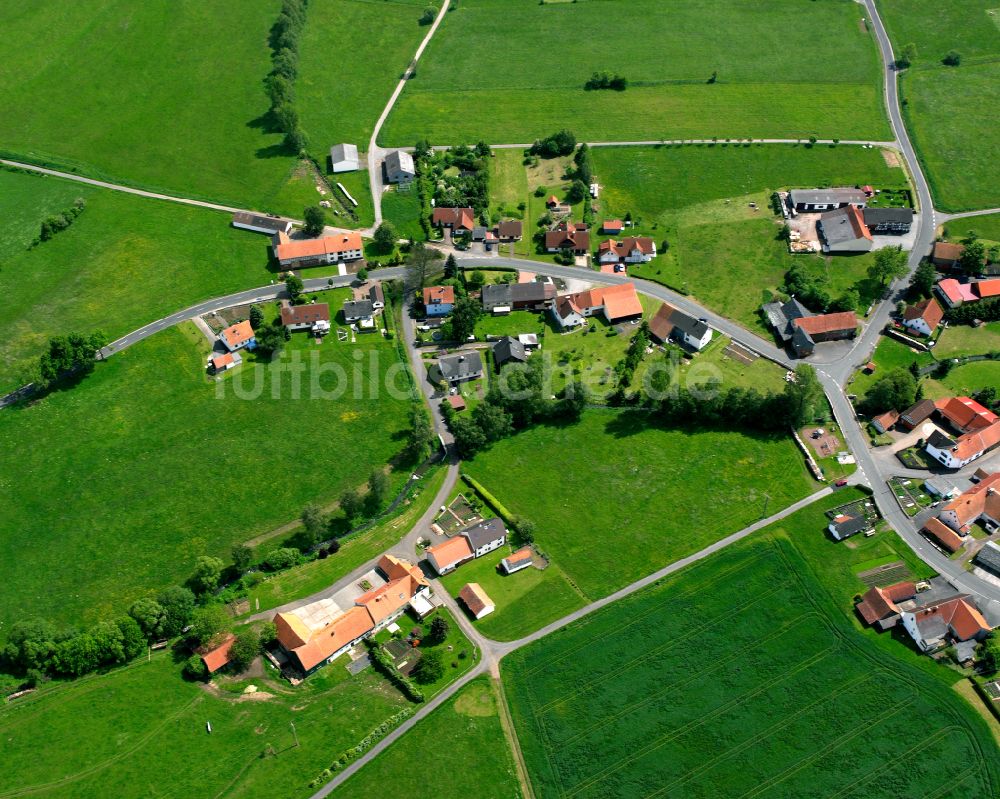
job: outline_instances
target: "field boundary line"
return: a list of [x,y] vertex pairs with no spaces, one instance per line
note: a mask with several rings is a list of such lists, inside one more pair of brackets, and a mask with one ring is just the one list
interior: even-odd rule
[[[685,633],[652,648],[624,663],[614,670],[606,672],[594,679],[578,685],[577,690],[569,694],[552,700],[539,708],[544,711],[573,699],[612,678],[621,675],[663,651],[728,621],[732,614],[726,613],[716,617],[706,624],[701,624]],[[751,607],[783,590],[783,586],[779,586],[766,593],[758,595],[735,608],[733,612],[739,613]]]
[[[587,647],[594,641],[605,636],[593,636],[575,646],[560,653],[557,657],[547,659],[539,665],[525,672],[525,676],[531,676],[545,670]],[[644,620],[664,606],[689,597],[699,592],[702,588],[698,586],[684,591],[669,599],[657,604],[648,611],[636,616],[627,624],[616,629],[620,631],[626,631]],[[720,573],[718,578],[725,578],[756,564],[758,560],[768,557],[768,553],[759,553],[752,558],[743,560],[736,565]]]
[[[620,712],[596,722],[565,741],[559,743],[563,746],[568,745],[600,726],[620,719],[656,700],[668,693],[676,690],[708,675],[755,648],[759,644],[753,644],[722,660],[715,661],[713,665],[702,671],[698,671],[686,678],[673,683],[624,709]],[[731,700],[720,707],[729,708],[742,703],[746,699],[782,681],[821,660],[825,659],[842,648],[842,641],[834,636],[833,645],[813,655],[781,675],[766,682],[739,698]],[[691,726],[692,722],[683,727]],[[763,640],[757,643],[767,643]]]
[[492,688],[498,707],[498,712],[502,729],[512,753],[516,770],[524,799],[535,799],[535,795],[521,747],[507,701],[502,679],[498,677],[491,677]]
[[[574,786],[568,795],[574,796],[584,789],[602,781],[607,777],[640,758],[652,752],[681,735],[690,725],[690,723],[684,727],[670,730],[649,742],[644,746],[632,752],[628,757],[609,765],[604,769],[592,775],[586,780]],[[794,619],[777,632],[760,641],[763,644],[776,639],[801,622],[814,614],[810,612]],[[692,728],[697,728],[705,719],[699,718]],[[822,652],[822,657],[828,656],[832,650]],[[677,779],[682,781],[687,777],[682,777]]]

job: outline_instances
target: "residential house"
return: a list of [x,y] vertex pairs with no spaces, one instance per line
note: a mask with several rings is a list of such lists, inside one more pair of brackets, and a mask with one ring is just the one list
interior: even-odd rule
[[474,554],[477,558],[502,546],[506,542],[507,531],[501,519],[497,518],[492,518],[477,523],[462,530],[459,534],[467,539]]
[[827,189],[794,189],[789,192],[789,202],[794,210],[800,212],[815,212],[839,209],[849,205],[853,205],[863,208],[866,202],[866,195],[858,188],[829,188]]
[[303,268],[349,262],[363,259],[363,242],[359,232],[346,232],[314,239],[289,239],[286,235],[279,233],[273,246],[274,255],[282,268]]
[[396,150],[388,154],[383,161],[383,166],[386,182],[407,185],[415,179],[416,175],[414,160],[410,154],[401,150]]
[[228,370],[234,368],[242,363],[242,359],[239,352],[225,352],[227,353],[215,354],[209,358],[211,369],[214,374],[219,374]]
[[502,338],[493,345],[492,352],[494,363],[498,371],[508,363],[523,363],[527,361],[528,354],[522,343],[517,339],[510,336],[507,336]]
[[330,312],[328,303],[319,303],[299,305],[292,305],[285,300],[281,305],[280,317],[282,325],[291,331],[298,331],[305,330],[322,335],[328,333],[330,329]]
[[903,314],[903,325],[913,331],[924,336],[930,336],[943,319],[944,311],[938,301],[932,297],[917,303],[906,308]]
[[606,220],[602,222],[600,231],[602,234],[613,235],[620,235],[624,229],[623,221],[615,219],[616,220]]
[[553,310],[553,316],[563,329],[584,324],[584,319],[600,314],[611,324],[615,324],[641,319],[643,311],[642,306],[632,282],[596,288],[558,298]]
[[645,263],[651,261],[657,254],[655,242],[649,237],[626,237],[620,241],[612,239],[601,242],[598,253],[598,261],[602,264],[628,264]]
[[952,269],[958,266],[959,261],[964,252],[965,248],[963,245],[946,242],[935,242],[932,252],[931,259],[932,263],[937,267],[947,269]]
[[1000,444],[1000,420],[983,429],[966,433],[953,440],[939,431],[935,431],[928,438],[924,450],[947,468],[954,469],[962,468],[996,447]]
[[321,627],[312,628],[303,621],[298,612],[278,613],[273,619],[276,629],[278,642],[294,665],[307,676],[336,659],[375,631],[375,625],[367,608],[356,606],[341,613]]
[[454,287],[450,286],[432,286],[424,288],[423,293],[423,301],[425,308],[426,315],[430,317],[442,317],[450,314],[454,307],[455,301],[455,296]]
[[902,625],[921,651],[931,652],[941,648],[951,642],[979,641],[986,637],[991,629],[969,595],[961,594],[953,597],[917,607],[901,613]]
[[451,572],[460,565],[476,557],[467,538],[461,535],[456,535],[440,543],[428,547],[425,551],[428,561],[438,575],[444,575]]
[[375,326],[374,317],[374,310],[373,303],[369,300],[348,300],[343,303],[342,310],[346,324],[357,324],[359,329],[364,330],[366,329],[373,330]]
[[475,351],[440,358],[437,363],[442,379],[451,385],[455,385],[462,382],[479,378],[483,376],[483,363],[479,352]]
[[244,320],[228,327],[221,331],[219,337],[223,344],[230,353],[240,349],[254,350],[257,344],[254,330],[248,320]]
[[976,555],[975,560],[976,565],[989,571],[1000,578],[1000,545],[993,541],[987,541]]
[[586,255],[590,249],[590,233],[585,223],[575,223],[565,220],[558,223],[544,235],[544,245],[547,252],[552,253],[568,251],[576,255]]
[[793,297],[785,303],[776,301],[762,305],[762,310],[775,331],[786,346],[790,346],[800,358],[812,354],[816,343],[854,338],[857,328],[857,318],[855,312],[846,312],[818,315],[812,313]]
[[551,306],[556,296],[556,289],[553,283],[534,281],[530,282],[510,284],[504,283],[484,286],[481,293],[481,299],[484,310],[498,315],[508,313],[512,310],[524,310],[541,311]]
[[867,625],[874,627],[882,632],[893,627],[900,621],[902,611],[897,604],[914,598],[916,594],[916,588],[914,582],[903,582],[881,588],[873,587],[863,594],[855,609]]
[[939,400],[935,403],[936,409],[942,421],[959,433],[965,433],[984,429],[992,425],[998,420],[998,416],[977,401],[967,397],[952,397]]
[[914,215],[913,209],[907,208],[878,208],[866,207],[863,212],[863,221],[871,233],[875,235],[904,235],[910,231]]
[[898,412],[894,410],[890,410],[885,413],[875,417],[871,421],[872,425],[878,433],[883,434],[887,432],[894,427],[899,418]]
[[665,302],[649,322],[650,333],[653,339],[660,343],[664,343],[673,340],[683,344],[692,349],[699,351],[705,347],[712,339],[712,331],[707,324],[689,315]]
[[368,298],[371,302],[374,310],[378,311],[384,309],[385,303],[384,293],[380,282],[373,282],[368,289]]
[[521,220],[512,220],[501,221],[497,226],[495,232],[499,241],[504,242],[513,242],[520,241],[522,237],[523,224]]
[[330,148],[330,168],[333,173],[339,173],[355,171],[361,169],[361,164],[357,146],[349,143],[345,143],[335,145]]
[[459,591],[459,597],[466,606],[473,617],[478,620],[491,613],[495,610],[495,605],[486,593],[478,583],[468,583]]
[[279,233],[290,234],[293,226],[292,220],[286,219],[278,216],[253,214],[248,212],[235,212],[232,217],[232,226],[238,228],[273,236]]
[[928,419],[936,411],[936,405],[934,401],[929,399],[924,399],[919,401],[901,414],[899,420],[898,425],[911,430]]
[[873,247],[872,235],[865,223],[860,209],[852,204],[840,209],[822,214],[817,223],[816,228],[822,242],[824,251],[828,253],[863,252],[871,251]]
[[979,483],[964,492],[943,507],[938,516],[939,520],[962,535],[967,534],[973,525],[978,522],[988,531],[995,531],[1000,528],[1000,471],[980,479]]
[[932,542],[948,553],[954,553],[961,549],[963,545],[962,537],[958,535],[950,529],[938,518],[929,518],[921,530],[921,532]]
[[230,651],[236,639],[235,635],[231,633],[225,636],[221,642],[201,652],[201,659],[209,674],[213,674],[219,671],[229,664],[230,660]]
[[958,306],[966,302],[977,302],[980,298],[973,289],[972,283],[961,283],[953,278],[947,278],[938,282],[935,287],[935,292],[945,306],[950,309]]
[[513,574],[523,569],[527,568],[533,564],[533,550],[529,547],[523,547],[510,555],[502,559],[498,567],[504,574],[509,575]]
[[871,526],[868,520],[863,514],[857,515],[850,515],[842,513],[833,518],[828,526],[828,530],[835,540],[840,541],[844,540],[849,537],[868,530]]
[[483,286],[481,293],[481,300],[484,311],[497,315],[510,314],[513,302],[510,284],[501,283],[499,284],[492,284]]
[[450,230],[454,233],[472,233],[475,227],[474,209],[468,207],[462,208],[450,208],[442,207],[433,209],[432,216],[432,224],[436,227]]

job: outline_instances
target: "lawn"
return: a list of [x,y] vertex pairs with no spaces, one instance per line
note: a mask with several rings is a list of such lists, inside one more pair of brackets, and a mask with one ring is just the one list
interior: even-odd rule
[[878,644],[850,618],[851,593],[844,593],[842,554],[850,551],[825,539],[822,509],[843,500],[830,498],[642,592],[610,606],[504,659],[502,672],[520,742],[535,790],[541,795],[624,797],[648,795],[649,785],[668,796],[818,796],[868,797],[994,795],[1000,787],[1000,776],[988,727],[948,686],[958,675],[918,658],[886,635]]
[[[763,8],[717,0],[664,3],[657,0],[634,0],[609,6],[605,3],[539,3],[534,0],[465,0],[446,17],[389,119],[383,137],[388,145],[406,145],[425,135],[438,145],[483,138],[490,142],[529,142],[569,124],[583,140],[624,140],[714,136],[884,138],[888,136],[881,100],[877,51],[856,7],[838,0],[823,0],[804,6],[791,0],[779,0]],[[595,69],[624,76],[630,83],[626,92],[583,90]],[[600,56],[580,44],[581,36],[600,37]],[[785,70],[774,60],[777,53],[795,68]],[[486,115],[471,111],[489,107]]]
[[[342,660],[321,671],[293,690],[268,669],[268,676],[225,686],[222,692],[182,681],[179,668],[167,654],[156,654],[148,664],[143,659],[126,668],[53,687],[42,694],[0,709],[0,732],[5,740],[5,768],[0,776],[0,791],[32,788],[32,796],[79,798],[170,796],[307,796],[310,782],[344,750],[357,744],[380,724],[411,705],[372,669],[350,677]],[[240,698],[238,692],[248,682],[261,689],[252,701]],[[293,721],[298,747],[289,726]],[[265,755],[271,746],[277,755]]]
[[397,543],[428,508],[442,485],[447,474],[446,468],[438,468],[425,478],[399,513],[357,534],[341,539],[341,549],[329,558],[314,560],[300,566],[275,574],[251,589],[248,594],[249,607],[255,612],[271,609],[291,601],[311,595],[326,588],[367,561],[373,560]]
[[[870,375],[860,371],[854,376],[848,386],[848,390],[862,398],[873,384],[888,373],[896,369],[908,369],[915,362],[921,367],[930,365],[935,361],[929,353],[921,353],[892,338],[881,337],[871,359],[876,365],[876,370]],[[901,412],[906,409],[897,409]]]
[[[521,793],[513,759],[498,710],[499,700],[488,678],[480,677],[467,685],[451,700],[422,721],[413,729],[344,783],[336,794],[348,796],[380,796],[388,785],[404,784],[418,774],[422,793],[442,799],[468,799],[471,795],[483,799],[519,799]],[[434,763],[427,763],[429,755]]]
[[[268,237],[233,229],[226,214],[155,201],[39,176],[0,171],[0,214],[7,222],[1,245],[5,263],[0,271],[0,292],[4,297],[4,312],[0,318],[0,394],[19,385],[18,376],[28,360],[35,360],[50,335],[101,329],[112,339],[199,301],[270,282],[275,276],[268,268]],[[46,215],[67,209],[78,196],[86,201],[86,207],[69,228],[31,250],[26,250]]]
[[[908,43],[916,44],[917,55],[912,67],[900,77],[906,122],[929,179],[937,208],[951,212],[1000,205],[1000,189],[993,178],[995,155],[1000,145],[1000,135],[987,114],[969,113],[969,109],[994,107],[1000,99],[1000,68],[995,61],[1000,57],[1000,13],[994,0],[878,0],[879,9],[897,53]],[[953,49],[963,56],[960,67],[945,67],[940,60]]]
[[[90,621],[123,610],[133,599],[187,577],[198,554],[212,554],[228,560],[231,545],[268,532],[298,515],[307,503],[331,504],[343,489],[363,484],[373,467],[390,461],[402,448],[398,433],[405,427],[409,402],[406,393],[396,398],[379,383],[398,356],[392,343],[370,335],[353,344],[329,336],[319,348],[298,333],[273,366],[249,361],[218,383],[204,378],[206,342],[193,325],[166,330],[112,357],[74,388],[55,393],[30,406],[0,412],[0,527],[0,561],[7,563],[0,604],[0,622],[39,613],[60,622]],[[337,398],[349,374],[361,378]],[[336,305],[346,289],[328,297]]]
[[977,328],[966,325],[951,325],[942,333],[935,346],[934,353],[939,358],[952,357],[975,354],[985,354],[995,351],[1000,351],[1000,322],[989,322]]
[[420,223],[420,207],[417,193],[414,188],[412,191],[404,192],[393,190],[383,194],[382,201],[383,218],[393,224],[396,230],[397,237],[407,239],[412,238],[416,241],[424,241],[426,237]]
[[497,316],[485,314],[478,318],[474,332],[477,338],[484,339],[488,336],[515,336],[532,333],[543,335],[548,326],[546,322],[546,315],[527,311],[514,311],[509,314]]
[[537,545],[589,600],[596,599],[759,519],[766,509],[770,514],[813,491],[815,485],[807,474],[802,457],[790,438],[745,435],[733,432],[659,429],[633,413],[591,410],[578,423],[560,426],[539,426],[502,441],[466,464],[466,472],[502,501],[510,511],[535,523]]
[[267,34],[277,15],[279,5],[271,0],[251,0],[236,6],[187,0],[152,0],[139,4],[122,0],[44,0],[7,9],[0,53],[0,146],[6,155],[109,180],[275,212],[300,214],[302,208],[272,203],[296,166],[281,144],[281,135],[269,130],[263,116],[269,107],[262,80],[271,68]]
[[973,232],[986,242],[1000,244],[1000,213],[980,216],[957,219],[949,221],[945,227],[946,237],[949,241],[960,241]]
[[585,604],[585,598],[576,591],[556,563],[551,563],[544,569],[530,567],[508,576],[498,571],[499,562],[513,551],[513,547],[507,546],[464,565],[441,580],[449,594],[456,596],[466,583],[479,583],[496,605],[496,611],[473,623],[484,636],[497,640],[513,640],[528,634],[572,612]]
[[[393,0],[389,2],[372,2],[368,0],[311,0],[300,48],[296,97],[302,125],[310,139],[310,149],[321,165],[326,165],[330,146],[344,142],[356,144],[361,154],[365,152],[374,125],[427,29],[418,23],[425,6],[440,4],[420,0]],[[415,138],[404,143],[412,147]]]
[[971,362],[953,367],[945,377],[936,379],[930,382],[938,383],[945,389],[939,394],[943,396],[970,396],[989,386],[995,387],[1000,386],[1000,360],[986,360]]

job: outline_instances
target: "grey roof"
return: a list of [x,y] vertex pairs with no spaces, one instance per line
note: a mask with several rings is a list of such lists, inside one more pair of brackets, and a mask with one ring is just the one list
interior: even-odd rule
[[369,290],[369,299],[373,302],[379,302],[384,304],[384,295],[382,287],[380,283],[374,283]]
[[863,516],[851,516],[847,519],[838,523],[834,521],[834,527],[842,537],[844,537],[858,533],[868,528],[869,525],[867,519]]
[[523,362],[527,360],[527,354],[524,346],[518,339],[508,336],[501,339],[494,344],[492,351],[495,363],[499,366],[511,361]]
[[957,494],[963,493],[972,487],[972,482],[960,477],[953,477],[945,475],[936,475],[924,480],[924,487],[941,496],[945,496],[952,493]]
[[866,224],[870,226],[887,223],[912,223],[914,213],[913,209],[907,208],[876,208],[866,207],[863,211],[863,217]]
[[481,293],[481,296],[484,306],[509,306],[512,302],[512,286],[505,283],[503,284],[492,284],[484,286]]
[[352,162],[356,165],[360,165],[358,149],[356,145],[348,143],[334,145],[330,149],[330,154],[331,160],[334,164],[345,161]]
[[484,226],[475,226],[472,231],[472,236],[473,240],[480,240],[485,239],[487,232],[487,228]]
[[522,283],[510,284],[511,299],[515,302],[539,302],[554,299],[556,292],[555,286],[551,283],[547,283],[536,281]]
[[439,359],[438,366],[443,377],[447,380],[452,381],[476,376],[482,373],[483,369],[482,360],[479,352],[475,352],[461,353]]
[[675,308],[671,314],[670,320],[675,327],[685,334],[689,336],[700,340],[708,330],[708,325],[680,310]]
[[762,309],[770,323],[776,330],[784,341],[788,342],[792,339],[794,330],[800,330],[800,328],[793,329],[791,323],[793,319],[809,317],[815,315],[793,297],[784,303],[774,302],[763,304]]
[[398,150],[389,153],[386,157],[384,162],[387,170],[391,172],[405,172],[411,174],[415,174],[414,162],[412,157],[408,152]]
[[934,401],[929,399],[924,399],[919,401],[905,411],[900,417],[912,424],[918,424],[931,416],[936,408]]
[[343,303],[343,311],[346,319],[366,318],[372,315],[374,310],[373,303],[369,300],[350,300]]
[[462,530],[461,534],[466,537],[474,550],[478,549],[506,536],[506,529],[501,519],[497,518],[493,518],[478,523]]
[[817,226],[824,240],[829,247],[858,241],[865,237],[860,235],[853,225],[851,211],[854,209],[843,208],[822,214]]
[[793,205],[808,204],[812,205],[821,204],[850,203],[863,204],[866,198],[861,190],[854,188],[828,188],[826,189],[794,189],[790,191],[790,198]]
[[976,564],[982,566],[999,575],[1000,575],[1000,547],[994,541],[987,541],[977,554],[975,558]]
[[274,232],[286,230],[291,221],[281,217],[255,214],[247,212],[237,212],[233,214],[232,220],[233,224],[251,225],[257,227],[268,229]]
[[935,429],[927,439],[927,444],[934,447],[939,450],[949,450],[955,446],[955,442],[950,438],[937,429]]

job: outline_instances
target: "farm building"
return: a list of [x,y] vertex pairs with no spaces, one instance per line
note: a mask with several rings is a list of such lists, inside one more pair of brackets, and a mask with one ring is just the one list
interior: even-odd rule
[[935,242],[932,252],[931,260],[934,265],[941,268],[950,269],[956,267],[965,249],[963,245],[945,242]]
[[884,434],[894,427],[899,418],[898,412],[894,410],[890,410],[883,414],[872,418],[872,425],[877,432]]
[[849,537],[868,530],[871,526],[869,522],[864,515],[858,515],[840,514],[833,518],[828,526],[828,530],[835,540],[840,541],[844,540]]
[[332,146],[330,150],[330,168],[333,173],[338,173],[356,171],[361,168],[361,164],[357,146],[353,144],[345,143]]
[[864,207],[867,198],[862,190],[855,188],[829,188],[827,189],[794,189],[789,192],[789,201],[792,208],[799,212],[811,212],[835,210],[850,205]]
[[491,613],[495,610],[495,604],[478,583],[470,583],[463,586],[459,593],[460,598],[466,606],[473,617],[478,620]]
[[281,267],[304,268],[358,260],[363,258],[363,244],[361,234],[353,231],[314,239],[291,239],[280,233],[276,237],[277,241],[273,246],[274,255]]
[[867,625],[875,627],[883,631],[895,626],[901,617],[901,611],[897,604],[914,598],[916,594],[916,588],[914,582],[901,582],[884,588],[872,587],[864,594],[856,606],[857,611]]
[[229,664],[230,660],[230,651],[236,639],[235,635],[230,633],[226,635],[221,642],[201,653],[201,659],[209,674],[213,674],[219,671]]
[[382,162],[386,181],[395,184],[407,185],[415,179],[416,175],[414,160],[410,154],[404,151],[398,150],[389,153]]
[[585,324],[585,319],[600,314],[611,324],[615,324],[639,319],[642,315],[642,306],[632,282],[616,285],[596,288],[558,298],[552,310],[555,319],[563,329]]
[[938,518],[931,518],[925,524],[921,531],[930,540],[948,553],[953,553],[958,551],[963,545],[961,537],[951,530]]
[[475,555],[467,539],[461,535],[457,535],[438,544],[432,545],[426,549],[426,555],[429,562],[437,574],[443,575],[452,571],[464,562],[474,559]]
[[775,331],[784,343],[792,348],[798,357],[804,357],[814,353],[816,343],[854,338],[857,330],[857,318],[855,312],[845,312],[815,315],[793,297],[785,303],[775,302],[763,304],[762,310]]
[[946,505],[939,514],[938,519],[954,530],[964,534],[968,532],[971,526],[978,521],[988,530],[993,531],[1000,527],[1000,471],[984,477],[974,486],[965,491]]
[[556,289],[553,283],[534,281],[514,284],[503,283],[484,286],[481,293],[481,298],[484,310],[496,314],[507,313],[513,310],[529,310],[538,311],[543,310],[550,306],[556,295]]
[[985,569],[1000,577],[1000,545],[993,541],[987,541],[975,556],[975,564]]
[[877,235],[902,235],[910,231],[915,211],[909,208],[878,208],[866,207],[863,212],[863,221],[871,233]]
[[276,216],[255,214],[247,212],[235,212],[232,218],[232,225],[237,228],[270,235],[274,235],[278,233],[290,234],[293,224],[291,220]]
[[855,205],[849,205],[843,208],[823,214],[817,223],[817,230],[823,243],[823,248],[826,253],[867,252],[873,248],[872,235],[865,223],[861,212]]
[[932,416],[936,408],[934,401],[929,399],[925,399],[919,401],[902,413],[900,417],[899,423],[904,427],[911,430]]
[[504,574],[510,575],[515,573],[532,565],[533,561],[533,553],[530,547],[525,547],[500,560],[498,567]]

